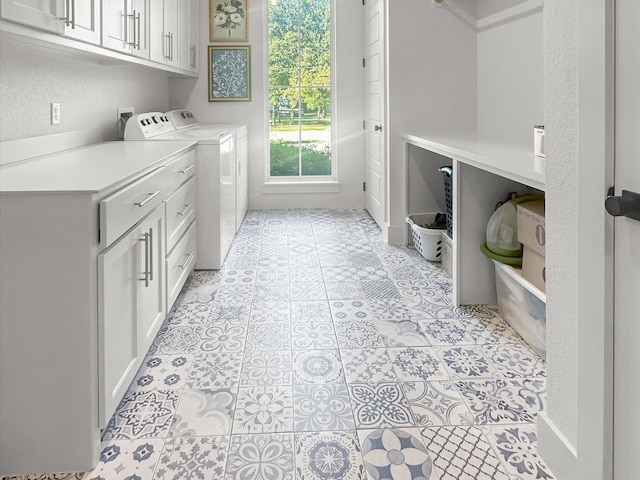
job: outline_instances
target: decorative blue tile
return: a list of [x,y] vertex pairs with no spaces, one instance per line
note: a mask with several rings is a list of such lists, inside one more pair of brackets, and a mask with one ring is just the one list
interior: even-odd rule
[[360,286],[360,282],[345,282],[341,283],[328,283],[325,285],[328,300],[357,299],[365,298],[365,295]]
[[290,268],[290,283],[298,283],[311,282],[309,283],[323,282],[323,277],[321,268]]
[[348,386],[357,428],[361,429],[382,427],[407,426],[414,426],[415,423],[407,401],[399,385],[395,383],[381,383],[377,384],[352,384]]
[[355,429],[354,419],[347,389],[344,384],[336,384],[316,385],[311,384],[294,386],[294,430],[299,431],[349,430]]
[[343,349],[341,353],[346,379],[348,383],[375,383],[391,381],[396,381],[397,378],[386,349],[382,348],[367,348],[365,349]]
[[290,325],[282,323],[268,324],[255,323],[249,325],[247,340],[247,347],[252,350],[267,351],[287,350],[291,349],[291,340]]
[[522,479],[540,480],[553,480],[554,476],[538,454],[536,430],[534,426],[523,425],[506,427],[495,427],[487,428],[487,437],[495,449],[506,470]]
[[292,356],[291,351],[266,351],[264,352],[247,352],[243,361],[240,381],[242,386],[259,385],[292,385]]
[[433,469],[433,460],[424,445],[417,429],[386,428],[372,431],[359,431],[362,448],[362,453],[368,474],[374,479],[379,480],[439,480]]
[[[120,478],[125,479],[152,479],[155,467],[161,456],[164,439],[150,439],[146,438],[135,440],[106,440],[101,443],[98,465],[91,472],[77,474],[80,476],[64,476],[60,474],[41,476],[36,477],[42,480],[80,480],[84,479],[88,480],[115,479]],[[32,476],[25,476],[24,480],[32,478]]]
[[173,437],[198,436],[227,435],[231,433],[232,422],[236,400],[235,388],[220,388],[218,389],[185,389],[182,393],[170,430],[169,435]]
[[449,427],[427,428],[422,430],[422,438],[432,458],[440,480],[459,480],[463,479],[484,480],[510,480],[509,476],[504,469],[485,438],[481,429],[473,426],[467,427]]
[[494,368],[482,348],[472,345],[465,345],[461,346],[441,347],[437,350],[444,364],[445,368],[451,377],[458,379],[491,377],[495,376]]
[[376,319],[381,321],[400,320],[407,320],[412,319],[412,313],[402,298],[396,299],[369,299],[368,304],[370,309]]
[[348,267],[339,266],[335,267],[328,267],[322,268],[322,272],[324,279],[325,283],[334,283],[357,282],[361,279],[360,278],[355,267]]
[[302,302],[291,302],[291,321],[295,323],[305,323],[309,322],[313,323],[318,322],[331,322],[332,320],[330,309],[327,301],[306,301]]
[[290,386],[255,386],[251,387],[240,387],[238,394],[238,399],[233,424],[233,435],[243,433],[264,433],[288,431],[293,431],[293,401],[292,390]]
[[496,371],[508,378],[525,377],[541,377],[546,376],[546,368],[539,356],[526,346],[521,344],[498,344],[496,345],[486,345],[482,347],[496,367]]
[[289,257],[289,264],[292,269],[319,268],[320,266],[319,258],[317,254],[309,254],[307,255],[297,255]]
[[146,357],[138,373],[131,386],[131,388],[137,391],[160,390],[181,390],[184,386],[193,362],[193,355],[155,355]]
[[250,317],[250,323],[289,323],[290,319],[290,304],[287,302],[268,302],[254,301],[252,303]]
[[387,347],[393,347],[414,346],[419,347],[431,345],[428,339],[421,329],[417,322],[410,320],[393,320],[389,321],[378,321],[376,326],[382,337],[384,342]]
[[[214,303],[211,308],[211,312],[207,321],[207,326],[223,324],[246,324],[249,319],[250,310],[246,304],[246,300],[243,300],[243,302],[235,304],[221,303]],[[251,298],[249,294],[249,299]]]
[[364,280],[360,282],[360,287],[364,293],[366,298],[370,299],[377,298],[401,298],[400,292],[398,290],[393,281],[389,280],[374,281]]
[[218,289],[215,295],[216,302],[226,305],[239,305],[246,301],[251,299],[254,289],[254,284],[246,284],[224,285],[221,284]]
[[226,268],[220,271],[220,287],[248,285],[253,285],[256,281],[256,271],[253,269],[226,269]]
[[470,344],[475,343],[468,333],[465,325],[454,319],[432,319],[428,320],[417,320],[423,332],[429,340],[432,345],[447,345]]
[[205,327],[201,339],[199,347],[202,352],[243,352],[247,333],[247,326],[238,324],[213,324]]
[[238,353],[230,352],[221,352],[223,353],[201,354],[196,356],[187,381],[187,388],[204,389],[222,387],[233,387],[238,385],[242,361],[241,357]]
[[[229,444],[229,437],[221,436],[169,438],[165,444],[153,478],[160,480],[191,479],[215,479],[223,477]],[[139,477],[143,479],[152,477]]]
[[461,425],[474,425],[474,417],[470,412],[452,381],[441,381],[439,382],[407,382],[402,384],[403,390],[413,413],[416,424],[422,426]]
[[174,391],[154,391],[140,392],[136,391],[129,393],[125,396],[108,424],[103,436],[103,440],[120,439],[161,438],[166,436],[177,407],[180,392]]
[[335,321],[350,321],[374,320],[373,314],[366,300],[362,299],[363,300],[336,300],[331,302],[330,305],[332,316]]
[[333,349],[337,348],[337,343],[335,334],[333,324],[329,322],[305,322],[303,323],[294,323],[291,328],[292,332],[292,348],[296,350],[317,349]]
[[256,284],[276,284],[289,285],[289,269],[263,269],[258,271],[256,278]]
[[535,418],[525,407],[522,400],[514,394],[503,379],[494,380],[473,380],[456,382],[457,387],[475,417],[477,424],[518,423],[527,423],[534,422]]
[[232,435],[225,476],[225,480],[238,480],[242,479],[261,480],[293,480],[295,468],[293,440],[293,434],[289,433],[277,434]]
[[354,432],[315,432],[311,433],[296,433],[295,438],[296,476],[297,480],[366,480],[366,475],[363,463],[359,442]]
[[356,320],[354,321],[341,321],[335,323],[335,328],[338,344],[340,348],[379,348],[384,347],[384,343],[380,334],[376,326],[375,322],[368,320]]
[[345,379],[339,354],[336,350],[308,350],[306,351],[298,351],[294,353],[293,363],[294,383],[344,383]]
[[260,284],[254,288],[254,301],[265,302],[289,302],[290,300],[289,292],[288,288],[284,288],[280,285]]
[[506,380],[511,388],[524,402],[525,406],[529,412],[535,415],[542,411],[546,410],[546,378],[518,378],[514,379]]
[[403,381],[421,381],[444,380],[449,378],[435,353],[433,347],[405,347],[403,348],[388,348],[387,351],[391,359],[394,368],[399,379]]
[[327,295],[324,282],[317,282],[315,283],[292,283],[290,286],[290,299],[292,302],[311,301],[318,301],[327,300]]
[[167,355],[178,354],[197,353],[200,340],[200,335],[203,330],[203,326],[163,326],[158,333],[148,353],[152,355],[166,354]]
[[206,303],[184,303],[186,304],[175,305],[167,319],[164,325],[174,325],[195,326],[204,325],[208,317],[211,305]]

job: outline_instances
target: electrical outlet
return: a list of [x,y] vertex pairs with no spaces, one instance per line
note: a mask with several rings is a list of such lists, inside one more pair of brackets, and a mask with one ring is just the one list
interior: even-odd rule
[[51,125],[56,125],[60,124],[61,114],[61,110],[60,103],[56,102],[52,102],[51,104],[50,102],[50,117]]
[[135,111],[135,107],[118,107],[117,110],[117,136],[119,140],[124,140],[124,131],[126,123],[129,118],[134,115]]

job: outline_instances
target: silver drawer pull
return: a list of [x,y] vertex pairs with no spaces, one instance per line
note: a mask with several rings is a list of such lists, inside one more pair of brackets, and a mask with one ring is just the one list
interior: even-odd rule
[[145,287],[149,287],[150,274],[149,270],[150,258],[150,243],[151,241],[149,233],[144,233],[142,238],[138,241],[144,242],[144,264],[145,264],[143,273],[144,277],[138,280],[145,282]]
[[147,203],[157,196],[162,192],[159,191],[157,191],[153,193],[149,193],[147,198],[144,201],[135,203],[133,204],[139,207],[142,207]]
[[189,171],[195,167],[196,166],[192,164],[183,170],[180,170],[179,173],[184,174],[188,173]]
[[187,258],[183,264],[178,266],[180,267],[178,268],[185,269],[190,262],[193,256],[194,256],[194,252],[192,252],[188,254]]
[[186,204],[184,210],[180,212],[178,212],[178,215],[182,216],[186,215],[187,211],[188,213],[191,208],[192,208],[192,204],[191,203],[187,205]]

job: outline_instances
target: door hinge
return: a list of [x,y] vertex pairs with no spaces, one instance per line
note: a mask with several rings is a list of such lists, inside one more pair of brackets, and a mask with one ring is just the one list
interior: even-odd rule
[[366,182],[363,182],[363,191],[366,192]]
[[362,64],[363,68],[366,68],[366,62],[365,58],[362,58]]

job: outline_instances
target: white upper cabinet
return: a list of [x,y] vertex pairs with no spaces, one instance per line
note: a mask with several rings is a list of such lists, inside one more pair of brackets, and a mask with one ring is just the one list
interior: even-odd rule
[[29,26],[96,44],[100,44],[100,0],[52,0],[48,1],[36,0],[3,0],[1,4],[1,14],[2,18]]
[[150,59],[154,61],[177,67],[180,65],[179,56],[179,38],[178,29],[179,25],[178,6],[178,0],[156,0],[151,4],[150,17]]
[[198,54],[197,50],[198,22],[198,3],[191,0],[179,0],[179,43],[178,41],[180,68],[186,70],[197,71],[197,62]]
[[107,48],[131,54],[143,58],[149,58],[149,36],[150,4],[149,0],[102,0],[103,31],[102,36],[102,45]]

